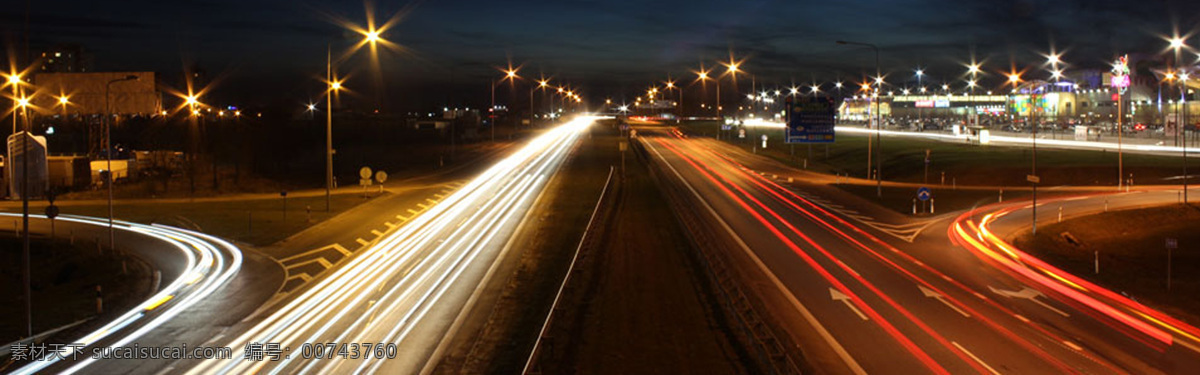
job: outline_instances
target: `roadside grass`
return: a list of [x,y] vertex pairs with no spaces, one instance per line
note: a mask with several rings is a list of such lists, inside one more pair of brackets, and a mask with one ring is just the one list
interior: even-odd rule
[[[1016,237],[1013,242],[1015,246],[1069,272],[1193,324],[1200,324],[1200,299],[1195,298],[1200,292],[1200,232],[1194,230],[1200,222],[1200,207],[1173,204],[1165,206],[1108,212],[1069,220],[1039,228],[1036,238],[1027,232]],[[1172,283],[1169,291],[1166,282],[1168,256],[1165,238],[1175,238],[1179,248],[1171,251]],[[1062,233],[1069,233],[1080,245],[1075,245],[1068,242]],[[1095,263],[1098,255],[1100,274],[1095,273]]]
[[[127,261],[126,272],[122,272],[122,257],[109,251],[100,254],[89,241],[77,242],[74,246],[64,239],[52,240],[40,237],[31,237],[31,290],[33,294],[33,333],[36,334],[94,316],[96,311],[95,285],[103,287],[105,312],[123,312],[139,302],[149,289],[149,269],[141,261]],[[8,232],[0,238],[0,285],[5,285],[4,293],[0,293],[0,345],[27,336],[22,273],[22,240]]]
[[[901,137],[883,137],[883,178],[888,181],[925,182],[925,150],[931,151],[931,162],[928,169],[928,181],[932,184],[940,183],[944,172],[945,184],[1003,186],[1024,185],[1032,165],[1032,150],[1026,147],[988,146]],[[863,135],[839,133],[835,144],[793,145],[784,144],[782,129],[747,129],[747,139],[738,139],[736,131],[724,132],[732,137],[721,139],[749,151],[754,148],[750,141],[758,142],[757,152],[797,168],[803,168],[806,159],[808,170],[823,173],[866,177],[868,137]],[[1044,186],[1116,185],[1118,157],[1115,152],[1082,150],[1040,149],[1037,153],[1038,173]],[[1163,179],[1182,175],[1182,159],[1177,157],[1126,153],[1124,157],[1124,173],[1133,175],[1135,184],[1162,184],[1179,182]],[[682,128],[692,133],[711,137],[717,135],[718,123],[697,121],[682,124]],[[761,134],[769,136],[766,150],[761,149]]]
[[[941,188],[932,189],[933,214],[952,212],[998,202],[1001,198],[999,190],[976,190]],[[914,199],[917,199],[917,189],[913,188],[887,187],[883,188],[882,198],[879,197],[876,186],[870,185],[857,185],[837,184],[836,187],[893,211],[907,215],[913,215]],[[1019,190],[1015,191],[1004,190],[1002,199],[1006,200],[1029,197],[1031,192]],[[915,200],[917,211],[922,216],[929,210],[928,203],[923,207],[921,200]],[[1039,191],[1039,197],[1048,197],[1052,194]]]
[[[286,199],[286,222],[284,218],[285,205],[283,197],[249,200],[208,202],[157,202],[116,204],[114,208],[115,219],[148,224],[155,223],[196,230],[230,240],[238,241],[256,246],[265,246],[281,240],[368,201],[376,195],[365,197],[359,193],[331,195],[330,212],[325,212],[325,200],[324,196],[300,197],[290,197]],[[61,206],[61,213],[97,217],[108,217],[107,205]],[[31,212],[44,213],[45,201],[30,205]]]

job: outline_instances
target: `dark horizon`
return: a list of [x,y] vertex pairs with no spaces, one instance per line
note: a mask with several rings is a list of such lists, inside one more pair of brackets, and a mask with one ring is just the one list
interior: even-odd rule
[[[1151,55],[1166,51],[1165,37],[1178,27],[1180,35],[1190,35],[1200,18],[1200,4],[1171,1],[1152,3],[1077,0],[1044,2],[1022,0],[1004,3],[898,4],[873,0],[834,4],[761,1],[726,4],[719,2],[571,2],[535,1],[510,4],[476,1],[450,3],[375,2],[373,6],[376,23],[398,20],[382,37],[401,46],[401,50],[380,49],[378,73],[372,70],[365,51],[340,65],[339,71],[349,75],[352,105],[364,111],[379,104],[388,112],[425,110],[445,105],[486,106],[489,83],[509,61],[521,68],[516,98],[526,97],[530,79],[542,76],[583,88],[589,103],[635,95],[654,82],[665,81],[669,75],[684,85],[693,81],[700,62],[711,68],[732,53],[757,80],[783,85],[855,80],[874,71],[871,50],[834,44],[837,39],[871,42],[881,46],[883,70],[891,83],[911,81],[916,67],[926,68],[926,83],[961,80],[972,50],[990,77],[982,79],[999,84],[998,73],[1012,66],[1039,75],[1052,44],[1070,69],[1104,68],[1117,52]],[[358,36],[335,23],[337,18],[366,26],[364,4],[356,1],[302,5],[272,0],[245,2],[208,1],[165,4],[140,0],[114,8],[82,1],[52,4],[27,1],[30,55],[60,43],[78,43],[94,56],[96,71],[155,70],[165,82],[178,82],[185,67],[198,66],[218,81],[209,99],[223,104],[262,105],[320,97],[326,42],[347,49]],[[6,42],[13,50],[24,44],[25,7],[10,7],[0,12]],[[64,8],[78,9],[89,16],[65,16],[54,11]],[[498,88],[497,96],[507,101],[509,88]],[[1195,62],[1195,53],[1187,53],[1184,61]]]

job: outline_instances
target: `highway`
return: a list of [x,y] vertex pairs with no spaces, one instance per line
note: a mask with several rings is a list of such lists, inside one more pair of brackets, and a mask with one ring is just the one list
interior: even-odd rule
[[955,217],[945,217],[910,244],[858,223],[856,219],[805,198],[783,183],[754,172],[768,161],[710,139],[691,139],[660,131],[661,127],[638,128],[639,140],[667,177],[677,180],[698,206],[742,248],[728,251],[745,255],[773,282],[755,285],[765,289],[779,289],[791,302],[787,311],[771,311],[782,319],[811,325],[814,334],[798,338],[807,353],[827,352],[836,359],[811,358],[819,363],[837,363],[841,368],[822,368],[835,373],[1173,373],[1200,366],[1199,353],[1156,332],[1131,330],[1111,318],[1009,270],[996,267],[947,236]]
[[[225,373],[419,373],[437,362],[436,350],[461,310],[483,282],[491,265],[503,257],[507,242],[550,178],[595,118],[579,117],[539,135],[425,212],[384,235],[345,264],[293,294],[294,297],[247,319],[230,337],[217,343],[234,348],[235,360],[210,360],[182,364],[196,374]],[[276,343],[280,350],[260,361],[242,361],[247,347]],[[383,349],[365,347],[304,350],[325,343],[361,343],[384,344]],[[335,355],[343,350],[361,358],[351,359]]]
[[[203,305],[229,284],[243,267],[243,255],[237,247],[223,240],[203,234],[166,226],[140,224],[115,221],[117,243],[122,244],[122,250],[135,253],[162,271],[160,286],[150,297],[111,321],[89,332],[62,344],[79,344],[81,348],[64,347],[55,354],[16,369],[13,374],[31,374],[44,371],[72,373],[91,368],[99,362],[85,356],[98,347],[119,348],[156,337],[163,338],[161,329],[188,318],[196,306]],[[106,219],[67,215],[61,215],[55,221],[55,231],[61,236],[65,233],[82,236],[107,236],[108,224]],[[31,215],[30,232],[50,234],[50,222],[42,215]],[[166,343],[176,344],[182,337],[173,334]],[[2,213],[0,217],[20,218],[19,214]]]

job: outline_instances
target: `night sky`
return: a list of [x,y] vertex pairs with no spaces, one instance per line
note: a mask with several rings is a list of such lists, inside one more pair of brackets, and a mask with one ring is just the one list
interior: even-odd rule
[[[1039,69],[1052,43],[1072,68],[1104,67],[1115,53],[1160,53],[1167,45],[1159,38],[1176,28],[1184,34],[1200,26],[1200,1],[1019,0],[1015,1],[677,1],[585,0],[533,1],[445,0],[419,2],[377,1],[372,6],[380,24],[394,15],[400,19],[383,35],[403,48],[381,52],[381,72],[372,72],[364,51],[340,66],[352,76],[348,86],[358,94],[350,99],[362,106],[380,105],[386,110],[426,109],[444,104],[485,105],[488,83],[509,60],[522,67],[522,77],[547,76],[582,87],[589,100],[633,95],[670,74],[690,83],[701,62],[710,67],[732,54],[747,61],[744,68],[759,80],[783,84],[856,79],[874,66],[870,50],[834,44],[840,39],[877,43],[883,50],[883,64],[892,84],[912,78],[912,68],[923,65],[934,82],[961,79],[972,50],[994,78],[1011,64]],[[9,47],[21,51],[27,7],[29,16],[29,48],[33,54],[57,43],[80,43],[93,53],[96,70],[152,70],[164,75],[163,82],[174,83],[185,65],[196,65],[218,79],[210,100],[254,105],[306,100],[319,94],[327,42],[342,50],[353,44],[353,36],[333,20],[341,18],[365,26],[366,18],[362,1],[299,2],[270,0],[100,1],[71,0],[17,0],[0,10],[0,26]],[[1200,46],[1200,35],[1189,42]]]

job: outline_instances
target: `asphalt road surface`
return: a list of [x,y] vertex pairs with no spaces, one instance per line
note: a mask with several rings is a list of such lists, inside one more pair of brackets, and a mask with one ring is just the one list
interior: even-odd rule
[[1045,286],[996,267],[947,239],[950,218],[941,221],[910,243],[887,235],[848,216],[796,194],[788,184],[760,175],[739,161],[762,164],[765,160],[723,147],[711,139],[691,139],[645,127],[637,133],[653,159],[662,164],[669,177],[684,181],[698,203],[744,247],[730,251],[745,252],[778,282],[761,287],[782,289],[792,300],[792,311],[773,311],[792,320],[804,320],[820,334],[807,339],[806,345],[823,345],[836,354],[840,369],[827,368],[831,372],[872,373],[1039,373],[1049,372],[1122,373],[1175,373],[1200,367],[1200,353],[1179,345],[1170,345],[1139,331],[1130,330],[1076,302],[1045,290]]

